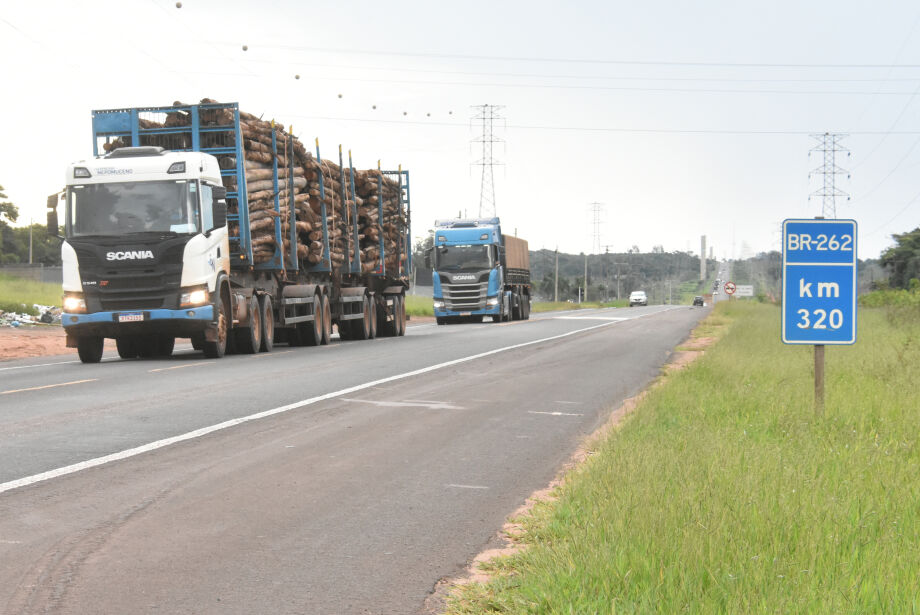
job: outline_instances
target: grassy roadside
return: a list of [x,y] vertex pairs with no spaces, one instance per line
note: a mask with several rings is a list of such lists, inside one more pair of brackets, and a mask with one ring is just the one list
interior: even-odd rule
[[915,309],[862,309],[858,344],[827,349],[828,396],[826,417],[815,419],[812,408],[812,348],[784,346],[779,340],[779,308],[751,302],[721,302],[702,329],[724,327],[724,338],[695,363],[652,391],[625,426],[597,446],[589,461],[567,478],[555,501],[538,505],[522,522],[524,551],[491,563],[498,576],[489,584],[467,586],[450,602],[449,614],[676,612],[705,613],[791,612],[802,613],[920,613],[920,448],[917,443],[920,406],[915,395],[920,377],[920,316]]
[[34,304],[60,306],[61,302],[62,292],[60,284],[44,283],[8,275],[0,275],[0,310],[32,313],[36,311],[31,307]]

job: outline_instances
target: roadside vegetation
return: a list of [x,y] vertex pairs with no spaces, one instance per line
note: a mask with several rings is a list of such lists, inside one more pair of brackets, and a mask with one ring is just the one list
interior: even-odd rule
[[26,313],[38,316],[38,311],[34,309],[33,304],[59,306],[61,302],[62,291],[59,284],[39,282],[14,276],[0,274],[0,311]]
[[555,500],[539,504],[521,522],[523,529],[517,539],[525,549],[487,565],[495,574],[491,583],[466,585],[450,602],[450,614],[676,612],[705,613],[920,613],[920,482],[919,405],[915,394],[920,377],[920,311],[894,306],[860,309],[857,345],[827,348],[827,402],[825,416],[816,416],[813,407],[813,347],[784,346],[780,341],[780,311],[776,305],[739,301],[719,303],[698,331],[698,335],[722,337],[702,358],[651,390],[632,417],[606,440],[594,444],[589,460],[566,478]]

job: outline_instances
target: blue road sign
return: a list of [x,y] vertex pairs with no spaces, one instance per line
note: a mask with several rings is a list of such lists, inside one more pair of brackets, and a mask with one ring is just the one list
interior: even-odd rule
[[856,343],[857,224],[854,220],[788,219],[783,222],[783,286],[782,341],[789,344],[839,345]]

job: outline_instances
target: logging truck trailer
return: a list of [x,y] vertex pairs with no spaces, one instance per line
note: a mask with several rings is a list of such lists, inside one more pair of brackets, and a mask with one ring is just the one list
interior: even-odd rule
[[[100,362],[105,338],[113,338],[121,358],[169,356],[177,338],[186,338],[209,358],[218,358],[229,352],[252,353],[271,350],[276,340],[293,346],[328,344],[335,324],[343,341],[405,334],[405,297],[410,272],[408,171],[379,171],[399,180],[400,233],[399,252],[389,262],[397,264],[387,270],[382,239],[380,265],[371,271],[361,263],[352,167],[350,189],[342,166],[341,208],[351,208],[351,219],[334,221],[354,235],[354,248],[341,263],[331,259],[326,204],[322,204],[322,258],[308,263],[293,227],[280,224],[287,214],[294,223],[294,190],[285,197],[279,188],[294,177],[294,170],[284,178],[279,173],[279,159],[292,163],[271,131],[274,207],[274,252],[268,260],[253,259],[253,237],[249,229],[249,195],[246,190],[244,140],[237,103],[93,111],[94,158],[70,164],[66,172],[64,237],[62,247],[64,301],[62,319],[68,346],[77,348],[81,362]],[[49,210],[49,228],[59,229],[56,210]],[[216,110],[232,120],[202,122],[199,118],[214,118]],[[170,124],[168,117],[186,116],[187,121]]]
[[529,319],[531,304],[531,289],[528,244],[526,240],[503,234],[499,217],[482,219],[461,219],[439,220],[435,222],[433,246],[426,256],[427,263],[432,269],[434,314],[439,325],[463,321],[481,322],[485,316],[490,316],[494,322]]

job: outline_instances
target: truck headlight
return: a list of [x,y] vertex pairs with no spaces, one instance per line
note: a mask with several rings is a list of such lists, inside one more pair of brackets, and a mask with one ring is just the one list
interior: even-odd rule
[[85,300],[82,294],[74,293],[76,294],[69,294],[64,296],[63,301],[63,311],[67,313],[86,313],[86,305]]
[[492,307],[490,306],[495,306],[499,304],[499,298],[497,297],[489,297],[491,298],[487,298],[486,305]]
[[209,294],[207,289],[201,288],[196,289],[186,289],[180,296],[180,307],[195,306],[199,306],[205,304],[209,301]]
[[433,300],[433,305],[434,309],[443,309],[445,305],[443,300]]

